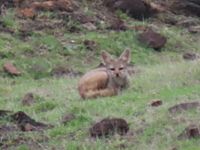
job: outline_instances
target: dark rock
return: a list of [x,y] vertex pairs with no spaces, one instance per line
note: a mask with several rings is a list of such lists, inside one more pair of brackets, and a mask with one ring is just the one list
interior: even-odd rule
[[152,48],[158,51],[160,51],[161,48],[165,46],[163,45],[165,45],[167,41],[166,37],[162,36],[161,34],[157,33],[152,30],[148,30],[138,35],[138,40],[142,43],[143,43]]
[[141,20],[145,18],[147,18],[151,16],[157,12],[160,11],[158,6],[155,6],[155,3],[152,7],[151,3],[148,3],[142,0],[104,0],[104,5],[105,5],[111,9],[115,9],[114,10],[118,9],[128,14],[134,18]]
[[160,100],[156,100],[151,102],[151,106],[155,107],[159,107],[158,106],[162,105],[162,101]]
[[169,107],[169,112],[173,113],[180,112],[185,110],[194,109],[200,107],[200,103],[198,102],[188,102],[184,103],[178,104],[170,108]]
[[119,133],[117,134],[123,135],[127,133],[129,129],[129,127],[127,123],[124,119],[118,118],[111,118],[113,119],[106,118],[99,122],[92,126],[94,127],[90,128],[90,135],[93,137],[99,137],[113,135],[115,133]]
[[92,50],[92,51],[96,49],[97,47],[97,43],[95,41],[89,40],[84,40],[84,44],[85,46],[88,50]]

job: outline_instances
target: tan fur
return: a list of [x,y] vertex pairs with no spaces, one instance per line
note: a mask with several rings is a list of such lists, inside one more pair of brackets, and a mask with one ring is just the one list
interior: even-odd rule
[[124,89],[128,87],[128,79],[127,66],[130,61],[130,52],[129,50],[125,50],[118,59],[115,59],[106,52],[102,52],[102,56],[104,67],[99,68],[92,70],[84,75],[80,80],[79,83],[78,88],[80,96],[85,99],[92,98],[108,96],[112,96],[116,95]]

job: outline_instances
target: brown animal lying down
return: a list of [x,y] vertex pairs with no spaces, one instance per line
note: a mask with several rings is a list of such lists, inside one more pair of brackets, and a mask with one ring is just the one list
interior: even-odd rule
[[114,58],[108,53],[104,51],[102,52],[101,56],[103,61],[101,62],[105,65],[104,66],[90,71],[83,76],[80,80],[78,86],[79,93],[82,98],[85,99],[100,97],[111,96],[119,94],[122,90],[128,87],[128,71],[127,67],[130,62],[131,55],[130,57],[130,50],[125,50],[121,55],[119,58]]

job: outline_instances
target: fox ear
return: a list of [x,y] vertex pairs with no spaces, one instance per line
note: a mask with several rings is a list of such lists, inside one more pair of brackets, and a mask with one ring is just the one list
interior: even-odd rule
[[113,59],[111,55],[105,51],[102,51],[101,55],[102,59],[102,63],[105,65],[106,65],[111,63]]
[[120,55],[119,59],[124,62],[124,63],[129,64],[131,60],[131,53],[130,49],[125,49],[121,55]]

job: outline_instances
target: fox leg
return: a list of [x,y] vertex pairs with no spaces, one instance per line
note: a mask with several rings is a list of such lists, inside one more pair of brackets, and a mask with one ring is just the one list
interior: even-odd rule
[[108,88],[106,89],[104,89],[92,91],[88,91],[84,94],[84,98],[89,98],[87,99],[92,98],[101,97],[112,96],[117,95],[117,94],[116,90]]

